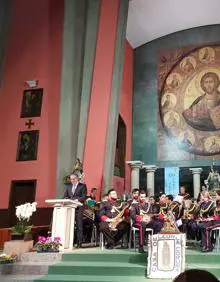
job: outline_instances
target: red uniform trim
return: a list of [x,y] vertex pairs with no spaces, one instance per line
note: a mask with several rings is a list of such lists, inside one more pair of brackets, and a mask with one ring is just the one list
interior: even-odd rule
[[102,215],[101,217],[101,221],[105,221],[104,222],[109,218],[105,215]]
[[142,216],[137,215],[135,219],[135,222],[142,222]]

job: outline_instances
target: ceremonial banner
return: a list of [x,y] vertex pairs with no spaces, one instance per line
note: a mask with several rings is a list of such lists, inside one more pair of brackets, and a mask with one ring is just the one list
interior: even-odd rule
[[165,194],[172,194],[174,197],[178,195],[179,191],[179,168],[177,167],[166,167],[165,170]]
[[169,278],[173,279],[178,275],[185,270],[185,245],[186,239],[185,234],[158,234],[150,236],[148,252],[148,257],[147,274],[148,278]]

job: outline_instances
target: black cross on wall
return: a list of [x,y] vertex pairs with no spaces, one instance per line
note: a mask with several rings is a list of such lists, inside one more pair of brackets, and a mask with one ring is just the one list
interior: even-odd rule
[[26,124],[24,125],[28,127],[28,129],[32,129],[30,128],[36,124],[33,122],[32,123],[32,119],[28,119],[28,122],[24,123]]

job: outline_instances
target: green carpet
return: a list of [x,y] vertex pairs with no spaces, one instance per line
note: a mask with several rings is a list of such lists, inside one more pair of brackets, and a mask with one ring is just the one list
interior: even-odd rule
[[[146,282],[146,274],[147,254],[139,254],[134,252],[122,250],[98,250],[84,250],[66,254],[63,254],[61,262],[49,267],[48,275],[34,281],[39,282],[49,281],[60,282],[66,282],[70,281],[79,282],[124,282]],[[204,254],[197,251],[191,251],[187,250],[186,255],[186,268],[189,269],[195,268],[200,269],[206,269],[218,277],[220,277],[220,254],[214,253],[210,253]],[[164,281],[159,279],[152,279],[153,282]],[[167,282],[172,280],[166,279]],[[147,280],[151,282],[151,279]]]

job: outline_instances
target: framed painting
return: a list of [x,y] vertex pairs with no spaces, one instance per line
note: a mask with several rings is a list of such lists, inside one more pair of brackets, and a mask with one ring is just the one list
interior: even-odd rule
[[20,117],[22,118],[33,117],[39,117],[41,114],[42,103],[43,93],[43,89],[41,88],[37,89],[34,89],[24,90],[23,95],[21,111]]
[[30,161],[37,160],[38,144],[39,134],[39,130],[34,130],[30,131],[23,131],[19,132],[18,142],[17,151],[17,156],[16,161]]

